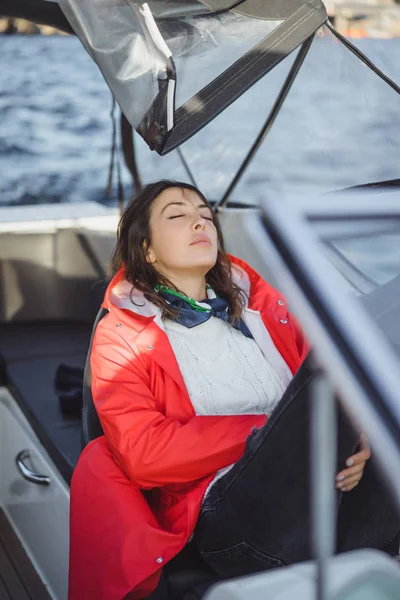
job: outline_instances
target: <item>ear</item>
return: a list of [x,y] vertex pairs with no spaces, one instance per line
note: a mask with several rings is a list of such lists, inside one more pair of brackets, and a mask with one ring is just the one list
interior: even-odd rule
[[156,260],[155,254],[151,246],[148,246],[146,242],[145,242],[143,246],[143,248],[146,260],[148,263],[153,264],[157,261]]

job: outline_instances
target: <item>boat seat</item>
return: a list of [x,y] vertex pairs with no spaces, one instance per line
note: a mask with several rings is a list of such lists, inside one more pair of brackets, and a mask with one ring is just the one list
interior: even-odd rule
[[91,441],[103,435],[103,432],[97,412],[94,405],[91,387],[92,378],[90,364],[90,356],[92,348],[93,338],[98,324],[108,311],[104,308],[100,308],[94,322],[84,369],[83,388],[82,431],[82,446],[83,448]]
[[[150,596],[149,600],[172,600],[179,600],[184,598],[185,594],[195,586],[202,586],[207,587],[219,579],[216,575],[202,560],[197,551],[192,545],[188,544],[181,552],[164,567],[164,572],[157,590]],[[83,448],[91,441],[104,434],[95,407],[91,390],[91,377],[90,357],[93,339],[98,323],[108,313],[106,309],[100,308],[94,323],[84,370],[83,393],[82,432],[82,442]]]

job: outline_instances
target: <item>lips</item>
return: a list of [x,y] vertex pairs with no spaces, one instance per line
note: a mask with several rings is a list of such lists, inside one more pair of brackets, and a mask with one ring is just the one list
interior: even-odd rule
[[207,235],[199,235],[194,238],[190,244],[191,245],[193,245],[201,243],[206,243],[210,245],[211,245],[211,242]]

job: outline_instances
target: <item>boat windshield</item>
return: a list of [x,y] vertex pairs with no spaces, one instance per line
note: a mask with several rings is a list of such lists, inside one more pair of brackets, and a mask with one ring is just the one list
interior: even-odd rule
[[[381,215],[377,214],[373,216],[366,214],[365,216],[328,219],[324,225],[319,222],[319,233],[330,258],[332,259],[332,248],[335,252],[333,263],[349,283],[396,352],[400,358],[400,214],[394,215]],[[400,192],[396,199],[400,201]],[[376,200],[379,206],[379,196]]]
[[331,242],[338,252],[366,278],[372,282],[372,284],[378,287],[383,286],[391,281],[400,275],[400,223],[387,222],[387,231],[379,232],[366,233],[359,236],[346,236]]

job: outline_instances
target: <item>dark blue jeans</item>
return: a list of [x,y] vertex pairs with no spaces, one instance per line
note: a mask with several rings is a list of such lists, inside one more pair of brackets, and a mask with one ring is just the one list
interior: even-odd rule
[[[193,539],[187,548],[166,566],[158,588],[151,596],[151,600],[200,600],[208,588],[218,580],[291,564],[312,558],[310,513],[311,507],[310,444],[311,386],[317,374],[310,354],[291,382],[280,402],[264,427],[254,433],[248,440],[244,455],[229,472],[214,484],[204,501]],[[393,554],[398,553],[400,522],[399,513],[379,477],[379,471],[372,458],[365,469],[363,478],[355,489],[347,493],[337,493],[337,552],[366,547],[384,549]],[[339,406],[337,422],[337,471],[342,469],[346,460],[357,448],[359,436]],[[181,589],[179,594],[171,586],[174,572],[184,572],[187,551],[196,560],[200,570],[190,578],[185,590]]]
[[[205,499],[192,543],[196,546],[203,560],[222,578],[243,575],[307,560],[312,558],[310,513],[311,507],[310,447],[311,385],[317,373],[313,366],[312,356],[310,354],[290,384],[279,404],[263,427],[249,437],[244,455],[229,472],[215,483]],[[381,482],[378,470],[370,459],[359,486],[349,492],[337,493],[337,552],[365,547],[384,549],[396,536],[400,528],[399,513]],[[345,460],[357,450],[359,436],[339,406],[337,424],[337,471],[345,467]]]

